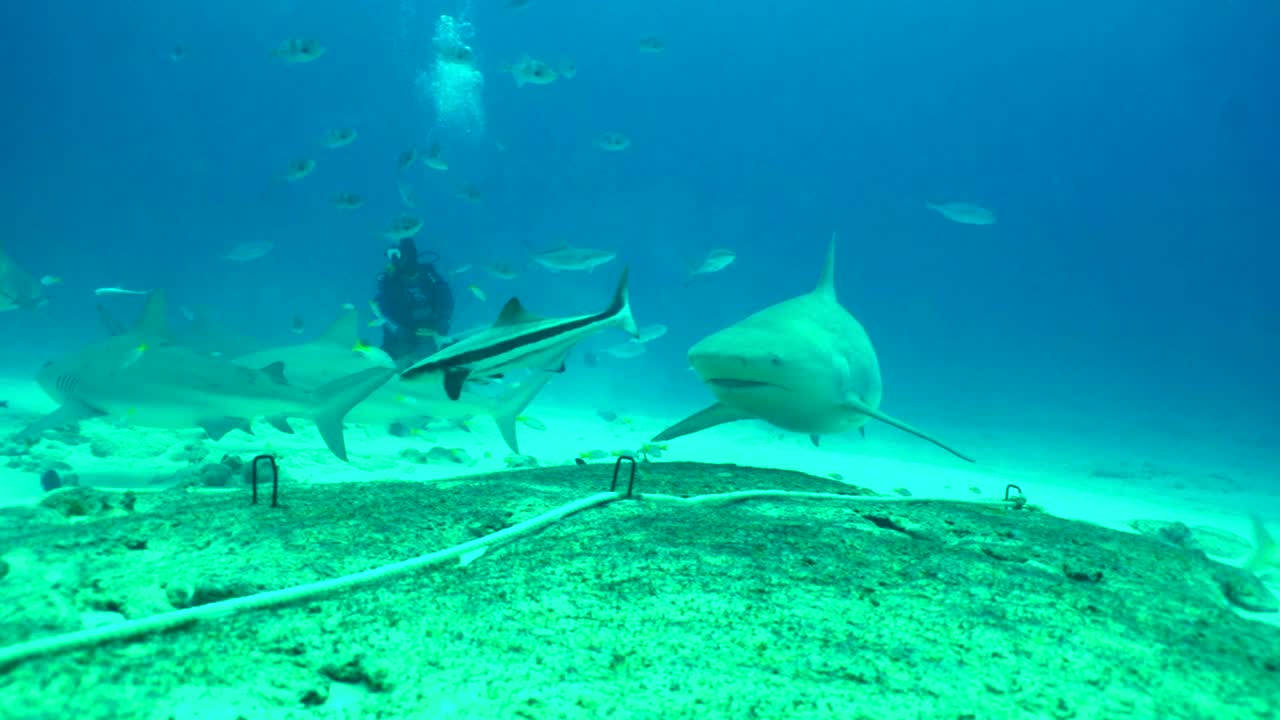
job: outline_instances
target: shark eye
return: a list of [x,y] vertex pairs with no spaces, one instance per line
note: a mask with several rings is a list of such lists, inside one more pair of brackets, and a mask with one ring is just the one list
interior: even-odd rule
[[781,358],[775,355],[770,357],[770,363],[774,366],[778,366],[782,364]]
[[54,361],[50,360],[46,360],[42,365],[42,369],[46,369],[50,367],[54,364]]

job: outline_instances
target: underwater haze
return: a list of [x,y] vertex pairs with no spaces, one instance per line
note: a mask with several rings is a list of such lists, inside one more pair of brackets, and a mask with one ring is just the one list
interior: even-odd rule
[[[623,263],[631,264],[637,318],[672,330],[604,383],[651,409],[700,392],[683,354],[696,338],[815,283],[827,237],[837,233],[840,299],[868,327],[885,369],[886,403],[923,424],[1097,432],[1098,441],[1152,444],[1177,435],[1177,452],[1213,450],[1225,438],[1275,450],[1280,289],[1275,282],[1273,191],[1278,187],[1274,48],[1268,47],[1280,10],[1261,2],[891,3],[612,3],[605,7],[536,0],[515,10],[501,3],[367,2],[235,2],[210,5],[45,3],[7,6],[4,242],[31,272],[63,277],[42,313],[2,319],[23,352],[7,352],[3,364],[21,372],[99,329],[88,290],[105,285],[168,289],[173,305],[207,305],[251,335],[282,336],[295,313],[319,329],[344,301],[364,309],[385,259],[381,227],[398,211],[396,157],[436,139],[451,154],[449,172],[412,171],[425,223],[418,242],[450,267],[502,260],[524,267],[530,250],[565,242],[617,251],[620,260],[589,275],[526,270],[512,282],[474,274],[452,278],[460,327],[489,322],[509,294],[561,313],[595,311]],[[442,127],[428,86],[436,18],[464,14],[472,26],[484,127]],[[577,63],[577,77],[521,87],[501,67],[525,56]],[[272,63],[271,49],[292,36],[321,38],[328,51],[312,64]],[[925,208],[949,200],[976,203],[997,213],[994,226],[956,224]],[[720,246],[739,256],[726,270],[684,288],[687,265]],[[275,243],[271,254],[242,266],[219,259],[235,244],[261,238]],[[307,156],[318,161],[313,175],[295,184],[278,179],[289,161]],[[591,141],[604,131],[624,132],[633,142],[624,152],[603,152]],[[360,132],[351,147],[327,151],[320,141],[333,126]],[[335,210],[331,197],[346,190],[368,199],[358,211]],[[454,196],[462,181],[483,192],[478,204]],[[637,52],[638,38],[660,37],[662,53]],[[548,393],[598,395],[565,381]],[[480,303],[465,288],[473,279],[489,298]]]
[[[517,10],[500,3],[322,2],[98,5],[59,1],[7,7],[4,215],[6,246],[32,272],[63,277],[42,314],[3,318],[23,353],[6,353],[5,364],[20,372],[98,329],[87,290],[106,285],[168,289],[174,304],[211,306],[252,335],[280,336],[296,313],[320,328],[342,301],[363,308],[384,261],[380,229],[399,207],[396,155],[435,139],[452,155],[447,179],[416,168],[423,245],[450,267],[501,260],[524,266],[529,250],[566,242],[618,251],[620,260],[590,275],[527,271],[513,281],[477,278],[489,301],[472,298],[467,275],[452,279],[461,327],[487,322],[509,294],[561,311],[595,310],[622,262],[631,264],[638,321],[667,324],[672,332],[608,383],[633,383],[636,403],[665,405],[700,390],[682,357],[692,341],[746,313],[813,285],[827,236],[837,233],[840,297],[871,332],[886,372],[886,403],[922,423],[1054,431],[1087,426],[1109,442],[1151,444],[1177,434],[1179,451],[1211,450],[1224,437],[1275,448],[1280,287],[1274,282],[1274,190],[1278,187],[1274,48],[1268,47],[1280,10],[1263,2],[993,3],[953,2],[756,4],[613,3],[607,9],[536,0]],[[473,28],[484,127],[444,127],[422,76],[433,69],[435,19],[464,13]],[[522,88],[500,69],[524,55],[576,62],[577,77]],[[311,64],[272,63],[271,48],[291,36],[322,38],[329,52]],[[998,214],[994,226],[953,224],[925,207],[944,201],[974,202]],[[735,265],[685,288],[687,265],[718,246],[737,252]],[[242,266],[219,260],[234,244],[258,238],[275,243],[270,255]],[[339,151],[319,147],[325,131],[338,126],[358,129],[360,139]],[[315,156],[315,174],[295,184],[278,180],[290,160]],[[609,129],[632,138],[624,152],[601,152],[591,140]],[[346,190],[368,198],[357,212],[334,210],[331,197]],[[478,204],[454,196],[460,181],[481,189]],[[661,37],[664,53],[637,52],[637,39]],[[559,382],[549,393],[587,392]]]

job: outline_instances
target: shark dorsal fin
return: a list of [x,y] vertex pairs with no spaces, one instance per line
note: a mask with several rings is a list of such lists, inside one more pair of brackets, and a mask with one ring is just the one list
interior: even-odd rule
[[261,371],[268,376],[275,382],[282,385],[287,385],[288,382],[284,373],[284,363],[281,361],[275,361],[261,368]]
[[167,300],[162,290],[155,290],[148,297],[138,321],[132,328],[132,334],[155,338],[168,337],[169,333],[167,318]]
[[543,319],[526,310],[517,297],[511,297],[504,306],[494,324],[495,327],[523,324],[539,321]]
[[827,297],[834,301],[837,301],[834,283],[835,232],[833,232],[829,245],[825,266],[817,286],[814,290],[814,294]]
[[338,346],[344,348],[352,348],[358,341],[358,312],[354,309],[345,309],[339,316],[317,340],[317,344],[324,344]]

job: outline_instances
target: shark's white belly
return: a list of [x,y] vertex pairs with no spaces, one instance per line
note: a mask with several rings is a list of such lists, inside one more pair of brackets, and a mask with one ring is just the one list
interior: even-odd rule
[[712,384],[710,388],[720,402],[782,429],[812,435],[838,434],[856,429],[870,420],[868,416],[845,405],[832,402],[832,397],[828,394],[817,395],[775,386],[767,386],[740,388],[725,387]]

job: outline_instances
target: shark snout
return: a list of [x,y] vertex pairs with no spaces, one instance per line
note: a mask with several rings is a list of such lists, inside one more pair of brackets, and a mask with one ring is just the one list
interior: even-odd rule
[[694,346],[689,353],[690,364],[706,383],[712,384],[738,386],[765,384],[777,384],[783,374],[784,360],[778,353],[770,351],[766,345],[752,342],[750,337],[728,338],[729,344],[716,337],[712,336]]

